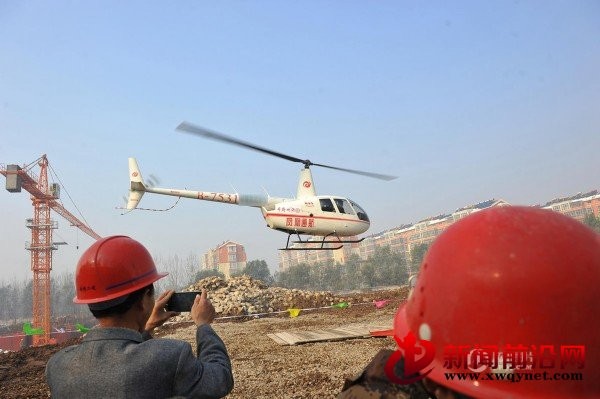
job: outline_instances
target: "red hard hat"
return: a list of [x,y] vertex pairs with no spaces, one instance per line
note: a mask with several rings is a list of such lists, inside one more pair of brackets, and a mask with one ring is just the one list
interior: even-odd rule
[[[398,310],[395,319],[395,336],[403,339],[410,332],[420,340],[430,341],[435,348],[434,361],[421,371],[431,370],[427,377],[444,386],[473,397],[510,398],[600,397],[600,235],[572,218],[552,211],[527,207],[498,207],[475,213],[451,225],[432,244],[423,261],[417,283],[406,304]],[[473,349],[497,346],[500,355],[496,368],[493,362],[475,370],[457,365],[474,354]],[[505,368],[512,355],[508,348],[520,347],[530,363],[521,369]],[[474,374],[463,379],[448,377],[453,373]],[[533,374],[528,381],[525,376],[516,382],[517,374]]]
[[82,304],[92,304],[111,300],[128,294],[144,287],[167,275],[169,273],[158,273],[151,255],[143,245],[127,236],[113,236],[99,239],[83,253],[77,265],[75,280],[76,290],[76,296],[73,301]]

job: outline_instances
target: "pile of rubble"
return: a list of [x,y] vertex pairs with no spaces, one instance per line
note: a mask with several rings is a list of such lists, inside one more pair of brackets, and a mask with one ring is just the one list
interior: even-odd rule
[[296,289],[287,289],[279,287],[270,287],[260,281],[244,275],[226,280],[219,277],[210,277],[203,279],[188,287],[185,291],[199,291],[205,289],[210,300],[215,308],[217,316],[229,316],[248,315],[281,311],[291,308],[312,308],[329,306],[338,303],[341,299],[328,292],[305,291]]

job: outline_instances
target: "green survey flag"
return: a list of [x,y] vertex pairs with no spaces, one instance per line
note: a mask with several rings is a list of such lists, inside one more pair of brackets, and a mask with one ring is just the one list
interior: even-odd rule
[[340,302],[340,303],[332,305],[332,307],[341,308],[339,309],[344,309],[348,307],[350,305],[346,302]]
[[27,335],[39,335],[44,334],[44,330],[41,328],[34,328],[30,325],[32,324],[28,322],[23,324],[23,332]]

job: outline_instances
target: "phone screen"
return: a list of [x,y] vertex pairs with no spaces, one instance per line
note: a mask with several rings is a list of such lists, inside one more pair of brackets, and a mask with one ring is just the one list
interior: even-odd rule
[[171,297],[167,303],[166,308],[168,311],[185,312],[189,312],[194,302],[196,295],[200,295],[202,292],[177,292],[173,293]]

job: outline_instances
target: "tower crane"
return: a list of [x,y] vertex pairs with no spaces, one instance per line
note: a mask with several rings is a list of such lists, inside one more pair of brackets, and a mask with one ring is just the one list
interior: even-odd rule
[[[50,210],[53,210],[89,236],[97,240],[101,237],[88,226],[62,206],[58,201],[60,197],[60,186],[56,183],[48,184],[47,171],[49,164],[45,154],[35,161],[22,167],[14,164],[5,166],[0,163],[0,173],[6,177],[6,189],[10,192],[21,192],[22,188],[29,192],[34,209],[33,219],[27,219],[26,226],[31,229],[31,242],[26,244],[26,249],[30,251],[33,276],[32,292],[33,316],[32,325],[43,329],[43,334],[34,336],[33,344],[37,346],[51,343],[51,298],[50,289],[51,285],[50,274],[52,267],[52,251],[57,249],[58,243],[54,243],[52,239],[52,231],[58,227],[57,223],[50,218]],[[40,168],[39,177],[36,176],[32,170],[36,163]]]

